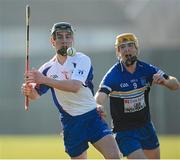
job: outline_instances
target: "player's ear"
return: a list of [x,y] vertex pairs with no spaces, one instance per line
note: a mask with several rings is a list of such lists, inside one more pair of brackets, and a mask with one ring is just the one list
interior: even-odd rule
[[119,47],[115,47],[115,52],[117,57],[119,57],[119,50],[120,52]]
[[119,55],[120,51],[120,47],[116,46],[118,47],[115,48],[117,54],[118,53]]
[[53,37],[50,38],[50,39],[52,46],[55,46],[55,41]]

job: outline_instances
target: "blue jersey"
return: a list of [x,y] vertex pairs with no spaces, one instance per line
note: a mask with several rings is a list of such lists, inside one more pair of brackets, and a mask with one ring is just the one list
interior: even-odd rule
[[150,122],[149,99],[149,95],[150,87],[152,83],[153,77],[154,74],[158,73],[162,76],[167,77],[167,76],[163,71],[156,67],[150,64],[141,61],[137,61],[137,64],[135,72],[133,73],[128,72],[124,66],[121,62],[117,62],[114,66],[111,67],[104,77],[100,85],[99,91],[108,94],[110,97],[110,109],[113,121],[114,128],[114,132],[124,130],[134,129],[135,128],[144,126],[149,120]]

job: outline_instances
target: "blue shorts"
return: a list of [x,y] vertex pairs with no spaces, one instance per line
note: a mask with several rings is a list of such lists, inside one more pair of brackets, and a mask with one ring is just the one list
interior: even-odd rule
[[71,156],[69,157],[74,157],[78,156],[86,150],[88,149],[88,142],[94,143],[96,142],[105,136],[109,134],[112,134],[111,130],[109,129],[107,124],[102,120],[95,109],[89,112],[82,115],[76,116],[65,115],[62,120],[64,132],[64,143],[66,152]]
[[116,140],[118,144],[120,150],[123,154],[123,156],[127,156],[131,153],[139,149],[154,149],[158,147],[159,145],[158,137],[157,136],[154,128],[151,122],[149,122],[143,127],[131,130],[125,131],[120,131],[116,133]]

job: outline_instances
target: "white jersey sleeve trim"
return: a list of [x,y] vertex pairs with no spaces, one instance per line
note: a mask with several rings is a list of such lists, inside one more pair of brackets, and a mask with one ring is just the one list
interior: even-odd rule
[[102,84],[101,86],[100,84],[100,88],[105,88],[108,89],[111,93],[112,89],[110,87]]

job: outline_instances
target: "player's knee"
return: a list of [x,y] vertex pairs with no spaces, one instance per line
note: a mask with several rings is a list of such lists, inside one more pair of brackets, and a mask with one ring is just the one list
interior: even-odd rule
[[129,159],[148,159],[143,150],[141,149],[139,149],[131,153],[126,157]]
[[106,156],[108,156],[107,159],[121,159],[123,156],[121,152],[117,151],[113,151],[111,152]]

